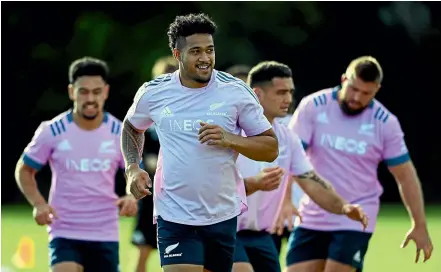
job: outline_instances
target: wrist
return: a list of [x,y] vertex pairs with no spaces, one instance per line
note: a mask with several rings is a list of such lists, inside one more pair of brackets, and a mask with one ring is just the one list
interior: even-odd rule
[[427,229],[427,222],[424,220],[419,220],[417,221],[412,219],[412,224],[413,228],[418,229]]
[[34,197],[31,197],[28,199],[30,203],[33,207],[37,207],[40,206],[45,205],[47,204],[44,198],[39,194]]
[[132,164],[127,165],[125,171],[125,173],[127,173],[134,170],[139,169],[140,169],[140,168],[139,164],[134,163],[130,163]]
[[341,205],[339,211],[340,209],[340,213],[338,214],[345,215],[346,215],[348,211],[348,206],[351,204],[344,202]]

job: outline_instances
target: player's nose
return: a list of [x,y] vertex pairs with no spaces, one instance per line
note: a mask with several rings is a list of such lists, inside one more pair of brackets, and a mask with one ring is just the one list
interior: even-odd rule
[[204,63],[208,63],[210,62],[210,58],[208,56],[204,51],[200,56],[199,58],[199,62]]

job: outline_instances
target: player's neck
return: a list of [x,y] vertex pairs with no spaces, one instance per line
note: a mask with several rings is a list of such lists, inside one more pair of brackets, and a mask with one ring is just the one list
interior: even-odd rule
[[266,117],[270,124],[272,124],[275,118],[276,117],[271,116],[268,114],[264,113],[265,117]]
[[104,114],[101,112],[92,120],[86,119],[74,111],[72,115],[73,115],[73,120],[76,125],[80,128],[84,130],[94,130],[100,127],[102,123],[104,118]]
[[185,75],[184,76],[181,72],[179,73],[179,77],[181,84],[185,87],[195,89],[206,87],[208,85],[208,81],[207,83],[202,83],[195,81],[191,79],[186,78]]

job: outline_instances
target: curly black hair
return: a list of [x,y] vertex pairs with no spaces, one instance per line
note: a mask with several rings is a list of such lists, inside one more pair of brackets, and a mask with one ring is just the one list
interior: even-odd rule
[[208,15],[202,13],[198,14],[190,14],[182,16],[177,16],[174,21],[170,25],[167,34],[169,38],[169,46],[172,51],[175,47],[179,49],[183,47],[183,43],[185,38],[192,35],[197,34],[208,34],[213,35],[215,32],[217,27],[216,24],[212,21]]
[[84,57],[76,60],[70,65],[68,75],[70,84],[74,84],[78,77],[85,76],[101,76],[104,81],[108,83],[109,72],[109,68],[106,62],[102,60],[96,58],[90,57]]

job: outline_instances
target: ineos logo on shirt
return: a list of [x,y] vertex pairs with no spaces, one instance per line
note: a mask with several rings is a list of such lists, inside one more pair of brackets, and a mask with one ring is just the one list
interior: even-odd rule
[[364,155],[366,153],[367,149],[367,143],[364,141],[358,141],[354,139],[342,137],[343,136],[337,136],[329,134],[323,134],[322,136],[321,134],[320,142],[321,146],[327,146],[337,150],[352,154]]
[[194,131],[198,131],[201,127],[200,123],[203,122],[209,124],[214,124],[214,120],[210,119],[206,120],[200,119],[186,119],[180,120],[174,119],[170,119],[161,123],[161,129],[176,132],[181,131],[185,131],[189,132]]
[[66,159],[66,168],[69,170],[74,170],[80,172],[100,172],[107,171],[111,169],[111,160],[109,159],[87,158],[81,158],[83,159],[76,160],[70,159]]

